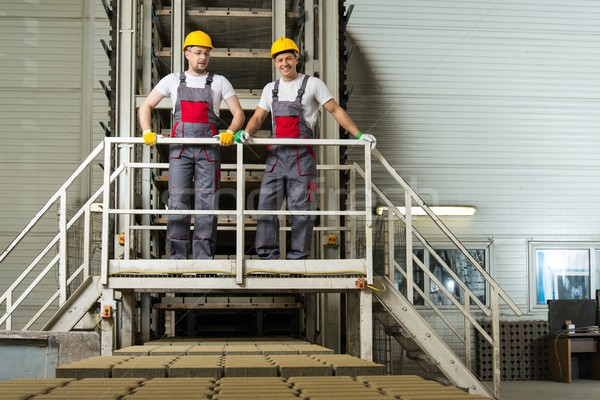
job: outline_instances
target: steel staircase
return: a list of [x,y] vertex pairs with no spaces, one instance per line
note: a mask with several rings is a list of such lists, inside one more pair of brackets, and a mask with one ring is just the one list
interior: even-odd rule
[[[345,215],[348,224],[342,227],[319,227],[325,231],[336,229],[346,232],[348,254],[341,260],[275,261],[267,264],[244,256],[244,220],[259,211],[243,209],[244,179],[237,179],[239,197],[236,210],[214,212],[235,216],[237,237],[236,255],[229,259],[208,261],[185,260],[181,261],[132,259],[128,251],[123,252],[119,259],[110,257],[109,247],[114,246],[109,239],[121,231],[125,232],[125,249],[138,246],[139,230],[150,228],[136,223],[135,215],[177,213],[169,210],[144,210],[134,207],[134,199],[130,199],[130,209],[111,208],[110,192],[132,187],[138,169],[168,168],[166,164],[137,163],[133,148],[144,143],[138,138],[106,138],[67,181],[0,256],[0,268],[10,261],[9,256],[43,216],[53,211],[52,206],[57,202],[59,211],[57,233],[0,297],[0,305],[4,304],[6,310],[0,316],[0,325],[5,329],[71,330],[89,312],[96,313],[99,299],[114,302],[114,291],[144,291],[163,292],[221,290],[225,291],[264,290],[289,290],[311,292],[355,292],[361,295],[361,329],[362,357],[370,358],[369,331],[371,316],[375,316],[387,330],[428,373],[436,373],[454,385],[465,388],[474,393],[497,397],[499,382],[499,337],[500,299],[516,314],[520,316],[520,310],[502,289],[441,221],[395,171],[377,150],[371,152],[362,144],[349,140],[303,140],[301,144],[349,146],[365,155],[364,168],[356,164],[336,167],[350,172],[352,192],[345,211],[314,211],[323,215]],[[461,304],[451,293],[445,293],[466,323],[462,329],[456,329],[413,280],[413,268],[419,268],[433,281],[444,287],[413,252],[413,241],[435,253],[434,249],[413,224],[410,208],[403,214],[371,179],[372,161],[377,161],[397,182],[405,194],[406,205],[418,205],[482,275],[489,287],[489,307],[482,302],[443,260],[438,260],[460,285],[464,298]],[[402,233],[406,252],[401,258],[408,269],[397,262],[391,249],[386,250],[386,276],[373,275],[372,196],[389,206],[389,241],[395,240],[392,224],[402,223],[405,229]],[[81,173],[98,161],[104,150],[104,166],[110,165],[113,158],[117,160],[111,168],[105,168],[102,186],[69,220],[66,215],[68,189]],[[494,349],[495,391],[490,391],[470,370],[471,331],[479,333]],[[429,312],[433,311],[465,345],[465,359],[459,357],[422,316],[413,303],[415,293],[424,299]],[[36,298],[49,291],[42,284],[51,270],[56,272],[58,288],[28,321],[17,326],[13,321],[14,316],[31,316],[31,312],[21,307],[29,295],[36,291]],[[102,257],[99,270],[93,270],[90,253],[91,233],[90,215],[93,211],[102,212]],[[76,268],[67,265],[69,230],[79,221],[83,221],[84,228],[79,239],[85,250],[82,264]],[[239,163],[223,167],[235,170],[238,176],[245,176],[250,169],[263,167]],[[357,231],[364,228],[365,255],[357,257]],[[493,332],[489,335],[476,320],[481,316],[492,319]],[[408,284],[403,293],[397,290],[393,274],[401,274]],[[211,139],[163,139],[163,144],[182,141],[203,143]],[[111,228],[109,220],[125,215],[123,227]],[[270,144],[273,139],[258,139],[247,146]],[[366,289],[357,289],[357,277],[366,279]],[[103,340],[113,340],[112,334],[105,335],[103,328]],[[364,192],[361,199],[356,198],[359,186]],[[288,215],[291,211],[277,211],[277,215]],[[293,139],[286,140],[286,144],[297,144]],[[237,151],[243,153],[245,146],[239,146]],[[377,302],[371,306],[371,294]],[[42,262],[49,260],[48,264],[44,268]]]

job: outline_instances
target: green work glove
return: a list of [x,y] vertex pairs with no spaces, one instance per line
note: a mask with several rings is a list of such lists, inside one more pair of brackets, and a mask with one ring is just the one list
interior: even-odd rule
[[235,142],[244,144],[250,137],[250,134],[247,132],[243,130],[239,130],[235,135],[234,138]]
[[143,137],[145,144],[149,146],[153,146],[157,141],[157,134],[154,132],[148,129],[148,130],[143,131]]
[[370,144],[370,150],[374,150],[376,146],[376,139],[373,135],[369,134],[363,134],[363,133],[359,131],[356,136],[356,139]]
[[234,135],[232,131],[228,129],[215,137],[219,138],[220,145],[223,146],[228,146],[232,144],[233,144],[234,139]]

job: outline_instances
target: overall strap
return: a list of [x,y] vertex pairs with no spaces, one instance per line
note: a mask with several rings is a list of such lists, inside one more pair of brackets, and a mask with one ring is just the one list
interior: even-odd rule
[[180,74],[179,78],[180,80],[180,86],[186,86],[186,78],[185,73],[183,70]]
[[305,75],[302,82],[301,86],[298,90],[296,100],[294,100],[298,103],[301,103],[302,98],[306,88],[309,77],[308,75]]
[[272,101],[278,101],[278,94],[279,80],[276,80],[274,84],[274,86],[272,92]]
[[210,88],[213,81],[213,74],[211,73],[209,73],[207,78],[206,81],[205,87],[209,87]]

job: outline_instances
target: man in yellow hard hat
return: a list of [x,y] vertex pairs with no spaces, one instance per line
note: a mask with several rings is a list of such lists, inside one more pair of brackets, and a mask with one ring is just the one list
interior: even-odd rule
[[[139,108],[138,118],[145,143],[150,146],[156,144],[156,134],[151,129],[151,110],[166,96],[171,96],[173,107],[173,130],[171,136],[178,138],[218,138],[221,145],[229,145],[233,143],[234,133],[241,128],[245,119],[239,100],[230,82],[224,76],[209,73],[207,69],[213,44],[209,35],[202,31],[193,31],[186,36],[182,49],[188,62],[188,68],[185,72],[173,73],[163,78],[150,93]],[[220,182],[220,153],[218,145],[186,145],[176,144],[169,147],[169,195],[168,206],[170,210],[207,210],[216,209],[215,194]],[[216,246],[217,215],[196,215],[192,240],[190,242],[190,215],[182,215],[169,216],[167,231],[168,254],[171,259],[186,259],[191,245],[193,259],[213,259]],[[225,101],[233,116],[228,128],[224,133],[218,133],[219,112],[221,100]]]
[[[324,83],[320,79],[300,74],[297,70],[299,48],[293,40],[281,37],[272,44],[271,55],[275,67],[281,75],[280,79],[265,86],[256,110],[248,122],[245,130],[236,133],[235,140],[242,143],[259,130],[264,121],[271,112],[273,133],[274,138],[314,138],[313,131],[321,105],[325,108],[343,128],[358,139],[369,143],[372,149],[376,146],[375,136],[361,133],[344,109],[339,106]],[[285,197],[289,210],[316,210],[317,179],[316,158],[312,148],[308,146],[270,146],[266,164],[266,168],[260,191],[258,210],[279,210]],[[257,229],[255,246],[258,256],[262,259],[276,259],[280,257],[279,244],[279,224],[277,215],[259,215]],[[287,259],[304,259],[310,256],[312,233],[315,220],[314,216],[292,215],[291,220],[291,247],[286,253]]]

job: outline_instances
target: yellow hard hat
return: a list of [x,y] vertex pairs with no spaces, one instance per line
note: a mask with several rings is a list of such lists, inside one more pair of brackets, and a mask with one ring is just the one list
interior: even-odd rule
[[271,45],[271,57],[274,58],[279,53],[286,51],[294,51],[296,54],[299,53],[299,49],[295,42],[288,38],[280,37]]
[[210,36],[204,32],[199,30],[197,31],[193,31],[188,34],[185,39],[183,45],[183,51],[185,51],[188,46],[200,46],[209,48],[213,48],[212,42]]

